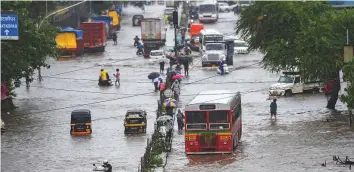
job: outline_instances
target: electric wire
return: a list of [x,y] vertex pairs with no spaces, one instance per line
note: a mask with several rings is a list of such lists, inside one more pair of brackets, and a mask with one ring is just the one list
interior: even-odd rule
[[[263,91],[266,89],[257,89],[259,90],[255,90],[240,92],[232,92],[228,93],[214,94],[202,94],[205,95],[219,95],[228,94],[232,94],[232,96],[228,96],[220,98],[208,100],[200,103],[207,103],[213,101],[220,100],[228,98],[234,97],[234,94],[241,93],[241,98],[243,93],[244,94]],[[106,117],[94,119],[90,120],[93,121],[99,121],[104,120],[115,119],[120,118],[125,116],[112,116],[110,117]],[[71,124],[68,121],[67,123],[53,124],[41,125],[41,128],[45,126],[62,126]],[[156,113],[157,110],[153,110],[149,111],[145,111],[149,114],[150,113]],[[32,127],[24,127],[27,128],[34,128]],[[197,94],[192,95],[195,96],[199,94]],[[31,114],[33,113],[28,113]]]

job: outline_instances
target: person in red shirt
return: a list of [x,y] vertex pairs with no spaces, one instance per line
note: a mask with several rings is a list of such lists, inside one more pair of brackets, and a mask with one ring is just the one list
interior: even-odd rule
[[115,85],[117,85],[117,81],[120,86],[120,73],[118,67],[116,70],[116,74],[112,74],[116,77]]

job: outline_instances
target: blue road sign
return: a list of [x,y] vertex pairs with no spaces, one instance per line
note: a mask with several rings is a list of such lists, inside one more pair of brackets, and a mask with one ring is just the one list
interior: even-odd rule
[[1,40],[19,40],[19,32],[18,19],[18,15],[16,14],[0,14],[1,22]]

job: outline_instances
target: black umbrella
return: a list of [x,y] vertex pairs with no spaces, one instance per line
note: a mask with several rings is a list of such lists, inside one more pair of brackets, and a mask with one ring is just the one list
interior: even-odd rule
[[160,73],[156,72],[153,72],[148,75],[148,79],[154,79],[160,76]]

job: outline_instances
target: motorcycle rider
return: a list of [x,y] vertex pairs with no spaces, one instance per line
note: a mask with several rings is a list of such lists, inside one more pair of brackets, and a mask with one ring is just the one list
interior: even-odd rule
[[219,66],[220,74],[223,75],[224,73],[224,60],[222,60],[219,62]]
[[103,83],[108,85],[109,83],[109,79],[110,81],[109,76],[108,71],[107,71],[102,68],[100,73],[99,82],[99,83],[103,84]]
[[141,53],[143,54],[143,50],[144,46],[139,42],[137,46],[137,50],[138,49],[136,53],[138,56],[140,52]]
[[136,35],[134,39],[134,46],[137,46],[139,44],[140,38]]
[[108,160],[104,160],[103,163],[103,167],[108,169],[105,171],[107,172],[112,172],[112,168],[111,164],[108,163]]

